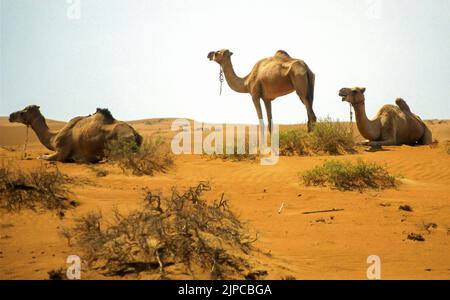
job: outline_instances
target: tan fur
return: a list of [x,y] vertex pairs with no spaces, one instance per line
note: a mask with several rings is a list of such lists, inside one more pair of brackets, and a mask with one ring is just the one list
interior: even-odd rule
[[67,123],[61,130],[55,132],[49,130],[44,117],[41,114],[38,106],[32,105],[10,115],[10,122],[18,122],[32,127],[42,144],[56,153],[51,155],[41,157],[42,159],[65,162],[69,161],[84,162],[95,162],[103,158],[105,145],[109,141],[117,139],[128,139],[135,140],[139,147],[142,142],[142,137],[129,125],[123,122],[115,120],[107,110],[98,109],[95,114],[87,116],[74,118]]
[[250,93],[258,116],[259,120],[263,119],[260,99],[262,99],[266,109],[270,130],[272,126],[272,121],[271,102],[277,98],[291,93],[295,91],[307,109],[308,119],[308,130],[310,131],[314,122],[316,122],[316,117],[313,108],[314,90],[315,76],[304,61],[292,58],[285,51],[281,50],[277,51],[274,56],[260,60],[255,65],[249,75],[243,78],[238,77],[235,73],[231,61],[232,52],[226,49],[208,53],[208,58],[215,61],[220,64],[224,72],[228,85],[235,91],[241,93]]
[[364,96],[365,88],[354,87],[356,88],[344,88],[340,90],[339,95],[345,101],[351,103],[355,110],[357,125],[360,132],[363,137],[369,140],[369,145],[376,146],[403,145],[401,144],[414,145],[419,144],[424,145],[432,144],[432,134],[420,117],[412,113],[406,102],[400,98],[396,100],[396,105],[384,105],[378,112],[374,119],[370,120],[367,118],[365,110],[365,98]]

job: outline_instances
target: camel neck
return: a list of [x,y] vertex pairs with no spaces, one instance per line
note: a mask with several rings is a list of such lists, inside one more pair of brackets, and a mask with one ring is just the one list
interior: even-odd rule
[[44,117],[40,115],[31,122],[31,127],[36,134],[38,138],[43,145],[50,150],[55,151],[55,148],[53,144],[53,139],[55,135],[54,133],[50,131],[48,127]]
[[366,114],[364,101],[363,102],[353,105],[355,111],[357,126],[360,133],[363,137],[369,140],[374,141],[378,140],[380,136],[381,132],[380,131],[379,120],[369,120]]
[[235,72],[232,64],[231,59],[227,59],[226,61],[221,64],[225,77],[226,80],[231,89],[239,93],[247,93],[249,92],[247,87],[245,83],[246,79],[246,77],[244,78],[238,77]]

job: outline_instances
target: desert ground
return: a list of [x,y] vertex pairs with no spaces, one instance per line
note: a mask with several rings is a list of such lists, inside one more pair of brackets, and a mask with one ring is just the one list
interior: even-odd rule
[[[66,266],[66,257],[75,253],[58,231],[62,226],[70,226],[74,218],[90,211],[100,210],[106,215],[116,207],[121,210],[132,210],[142,204],[143,188],[168,192],[172,186],[183,187],[195,186],[199,181],[206,180],[213,186],[207,198],[215,198],[224,193],[233,210],[258,234],[257,246],[265,254],[258,258],[262,268],[269,270],[266,279],[280,279],[289,275],[299,279],[367,279],[367,256],[378,255],[381,259],[381,279],[450,279],[450,156],[448,152],[450,137],[450,121],[426,121],[438,143],[431,146],[411,146],[383,147],[382,151],[372,152],[361,146],[357,154],[340,156],[282,157],[275,166],[262,166],[256,161],[226,161],[206,158],[199,155],[176,155],[174,165],[166,172],[148,176],[125,175],[119,168],[108,164],[89,165],[70,163],[56,163],[60,171],[83,182],[71,185],[74,197],[82,205],[68,211],[62,220],[55,212],[35,212],[27,210],[12,213],[0,212],[0,279],[48,279],[48,271]],[[359,158],[385,165],[390,172],[400,178],[401,184],[395,189],[342,192],[325,187],[307,187],[302,184],[298,174],[330,159],[355,160]],[[27,152],[29,159],[21,159],[26,129],[23,125],[10,123],[4,117],[0,119],[0,161],[9,161],[24,171],[48,163],[37,160],[38,156],[50,152],[42,146],[31,130]],[[170,131],[171,119],[150,119],[130,122],[143,136],[158,134],[169,139],[174,133]],[[108,279],[94,272],[84,272],[81,279]],[[426,240],[422,242],[406,239],[410,233],[421,234]],[[331,213],[304,214],[304,212],[331,209],[343,209]],[[65,123],[48,120],[51,129],[58,129]],[[414,209],[410,212],[399,210],[400,205],[409,205]],[[108,176],[96,177],[98,169],[107,170]],[[152,277],[141,274],[124,277],[146,279]],[[175,274],[171,278],[190,278],[185,274]],[[437,228],[425,228],[432,223],[436,224]],[[283,202],[284,208],[278,213]]]

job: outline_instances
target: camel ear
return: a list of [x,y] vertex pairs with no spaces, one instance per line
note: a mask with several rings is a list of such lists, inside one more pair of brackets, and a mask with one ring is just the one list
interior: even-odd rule
[[225,50],[224,53],[225,55],[232,56],[233,54],[231,51],[227,50]]
[[366,90],[366,88],[361,88],[361,93],[363,93],[364,94]]

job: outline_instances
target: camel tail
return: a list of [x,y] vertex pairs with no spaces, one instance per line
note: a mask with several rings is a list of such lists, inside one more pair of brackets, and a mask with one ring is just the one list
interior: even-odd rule
[[307,94],[307,98],[312,108],[314,97],[315,79],[315,75],[307,65],[306,64],[307,70],[308,88]]
[[409,106],[408,105],[402,98],[397,98],[395,102],[396,102],[397,106],[404,112],[408,113],[412,113]]

